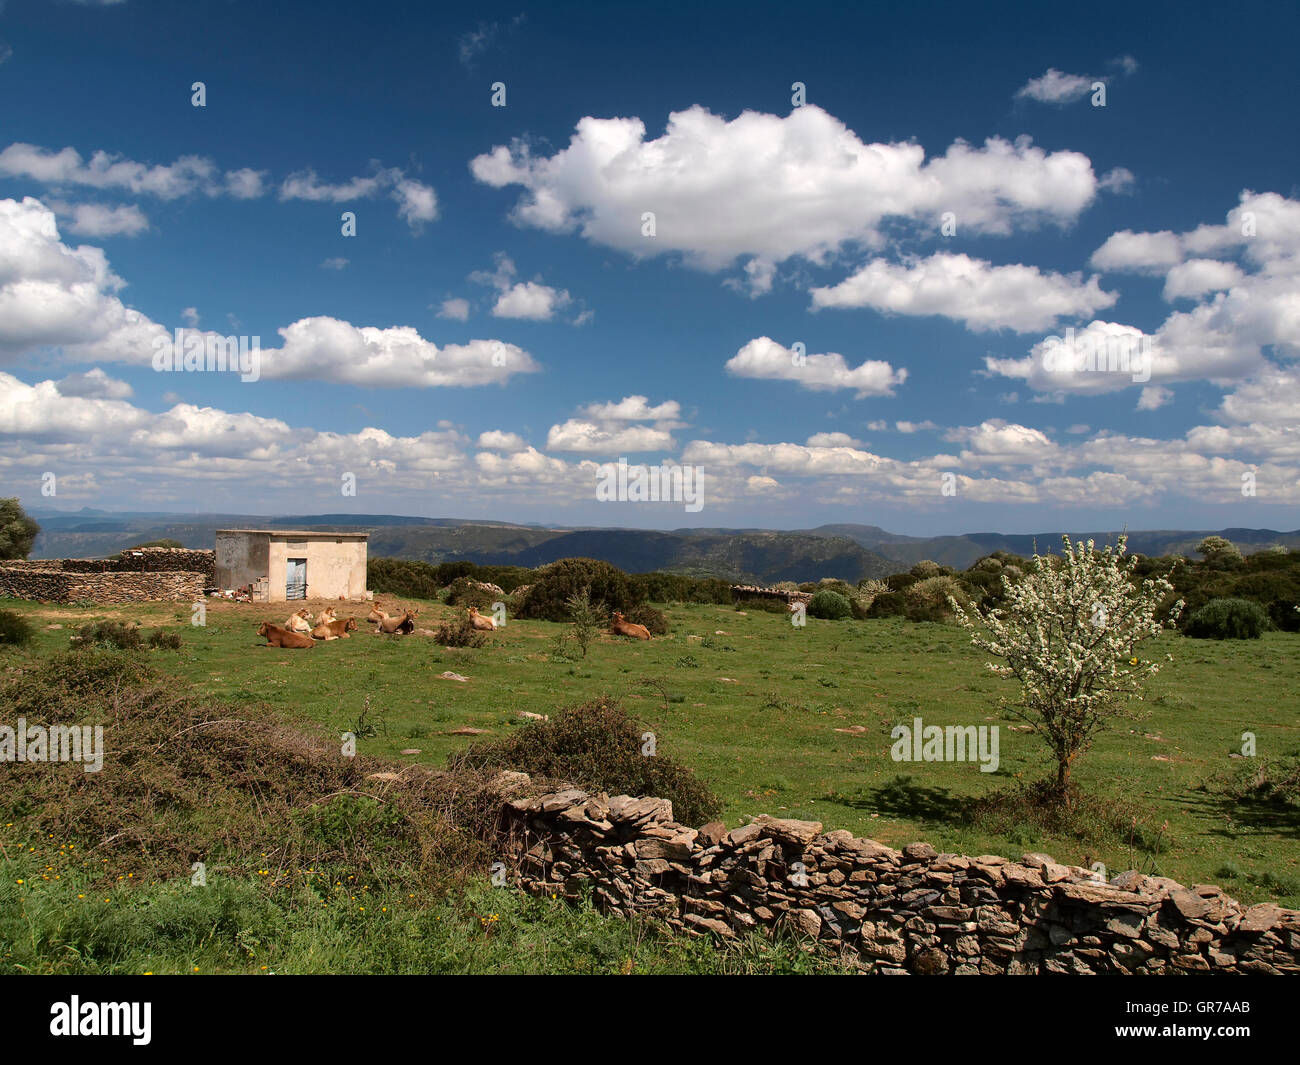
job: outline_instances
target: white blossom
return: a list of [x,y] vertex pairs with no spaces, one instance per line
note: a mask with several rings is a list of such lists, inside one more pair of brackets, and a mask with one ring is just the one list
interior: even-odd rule
[[1062,556],[1033,555],[1031,574],[1016,582],[1005,579],[1003,606],[985,612],[974,606],[969,612],[950,598],[959,622],[972,631],[972,643],[1002,661],[987,664],[998,676],[1020,680],[1020,699],[1006,709],[1029,724],[1051,747],[1058,765],[1057,786],[1062,797],[1068,797],[1071,766],[1110,717],[1120,715],[1129,700],[1142,700],[1142,680],[1159,671],[1158,663],[1140,661],[1136,646],[1174,623],[1184,604],[1179,599],[1164,618],[1159,617],[1160,605],[1174,589],[1165,578],[1134,580],[1137,556],[1126,557],[1126,536],[1120,536],[1116,545],[1097,552],[1093,541],[1073,543],[1064,535]]

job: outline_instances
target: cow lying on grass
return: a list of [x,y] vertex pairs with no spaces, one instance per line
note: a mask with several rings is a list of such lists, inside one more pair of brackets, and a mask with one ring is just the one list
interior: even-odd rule
[[478,613],[477,608],[470,607],[467,613],[471,623],[476,630],[487,631],[496,631],[497,624],[494,618],[481,615]]
[[315,645],[311,637],[268,622],[263,622],[257,631],[257,635],[265,637],[269,646],[287,648],[308,648]]
[[304,608],[291,615],[286,621],[283,627],[293,632],[300,633],[310,633],[312,626],[312,614]]
[[611,627],[612,633],[637,639],[650,640],[650,634],[646,627],[635,623],[627,622],[621,612],[613,612]]
[[369,615],[365,619],[371,623],[378,623],[392,617],[376,605],[371,608]]
[[378,622],[377,631],[387,634],[409,634],[415,630],[414,620],[418,615],[418,610],[413,611],[409,610],[400,617],[386,617]]
[[348,634],[356,629],[355,618],[333,620],[319,624],[311,630],[311,637],[318,640],[331,640],[339,638],[348,638]]

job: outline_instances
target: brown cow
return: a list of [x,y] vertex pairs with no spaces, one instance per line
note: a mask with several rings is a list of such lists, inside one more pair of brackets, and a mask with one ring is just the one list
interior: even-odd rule
[[311,630],[311,637],[320,640],[331,640],[339,638],[348,638],[348,634],[356,629],[355,619],[349,618],[323,622]]
[[308,648],[314,646],[312,639],[306,635],[286,629],[269,622],[263,622],[257,631],[257,635],[266,637],[268,646],[287,648]]
[[622,614],[614,611],[612,619],[612,633],[644,640],[650,640],[649,630],[643,625],[627,622]]
[[484,631],[496,631],[497,624],[494,618],[481,615],[478,613],[477,608],[472,607],[468,609],[468,617],[474,629]]
[[399,617],[388,617],[378,623],[377,632],[388,634],[409,634],[413,632],[415,627],[413,619],[419,615],[419,610],[409,610]]

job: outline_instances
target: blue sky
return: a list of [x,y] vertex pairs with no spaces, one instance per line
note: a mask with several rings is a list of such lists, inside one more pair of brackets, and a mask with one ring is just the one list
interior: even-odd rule
[[[387,4],[7,0],[0,24],[0,493],[59,508],[399,513],[645,527],[876,524],[907,533],[1300,525],[1300,193],[1294,5],[1240,5],[1203,12],[1180,5],[745,5],[475,6],[461,10]],[[599,467],[619,458],[702,468],[705,504],[596,502]],[[152,356],[177,327],[261,341],[259,380],[226,372],[156,372]],[[1103,351],[1102,369],[1052,366],[1053,339],[1071,330]],[[356,214],[356,236],[341,234],[343,211]]]

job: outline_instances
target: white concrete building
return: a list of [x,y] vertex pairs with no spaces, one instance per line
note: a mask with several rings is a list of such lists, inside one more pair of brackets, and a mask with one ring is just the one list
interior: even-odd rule
[[309,598],[362,600],[367,598],[366,575],[368,533],[358,533],[257,529],[234,529],[216,531],[214,579],[218,589],[225,590],[252,585],[254,601],[277,602]]

